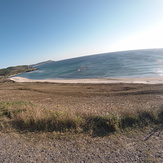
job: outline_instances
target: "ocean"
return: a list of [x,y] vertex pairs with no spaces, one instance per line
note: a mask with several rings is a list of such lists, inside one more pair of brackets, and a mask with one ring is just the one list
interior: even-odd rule
[[148,50],[136,50],[116,52],[112,52],[103,54],[90,55],[82,57],[74,58],[65,60],[49,62],[48,63],[33,66],[39,69],[34,71],[21,74],[16,76],[24,77],[30,79],[80,79],[103,78],[128,78],[159,77],[163,77],[163,49],[150,49]]

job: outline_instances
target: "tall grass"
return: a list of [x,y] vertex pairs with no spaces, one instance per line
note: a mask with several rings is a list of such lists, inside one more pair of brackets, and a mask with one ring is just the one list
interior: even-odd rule
[[0,102],[0,126],[1,130],[5,130],[10,127],[19,131],[34,131],[51,132],[55,131],[60,132],[86,133],[93,135],[106,135],[111,132],[114,132],[118,130],[122,130],[128,127],[143,127],[152,124],[163,124],[163,107],[158,111],[153,110],[143,112],[139,111],[135,114],[129,113],[124,114],[124,113],[111,114],[106,116],[95,113],[79,112],[66,109],[52,108],[53,107],[45,108],[44,106],[24,101],[18,101],[6,102],[2,101],[4,102]]

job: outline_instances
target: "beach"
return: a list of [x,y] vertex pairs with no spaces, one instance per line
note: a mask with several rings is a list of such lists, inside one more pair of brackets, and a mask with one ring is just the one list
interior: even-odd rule
[[10,77],[9,79],[14,81],[17,82],[42,82],[59,83],[80,83],[97,84],[101,84],[118,83],[132,83],[139,84],[137,83],[146,84],[163,84],[163,79],[162,77],[158,78],[107,78],[99,79],[101,78],[97,79],[47,79],[37,80],[29,79],[21,77]]

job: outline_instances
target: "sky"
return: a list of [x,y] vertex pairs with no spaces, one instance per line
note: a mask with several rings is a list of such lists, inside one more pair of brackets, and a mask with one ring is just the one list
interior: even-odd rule
[[17,65],[32,64],[48,60],[59,60],[81,56],[117,51],[140,49],[163,48],[163,0],[0,0],[0,68],[3,68]]

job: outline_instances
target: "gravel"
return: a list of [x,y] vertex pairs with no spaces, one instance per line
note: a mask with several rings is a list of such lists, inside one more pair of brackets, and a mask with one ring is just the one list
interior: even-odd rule
[[34,162],[43,163],[58,162],[91,163],[93,162],[98,163],[109,163],[144,162],[163,162],[163,133],[162,128],[151,134],[152,128],[147,127],[143,131],[139,130],[127,131],[123,133],[117,133],[113,134],[103,137],[97,137],[93,138],[88,136],[81,136],[64,140],[64,138],[60,139],[54,138],[55,139],[46,138],[35,141],[31,140],[27,137],[23,137],[19,135],[10,133],[0,133],[0,162],[5,163],[36,163]]

